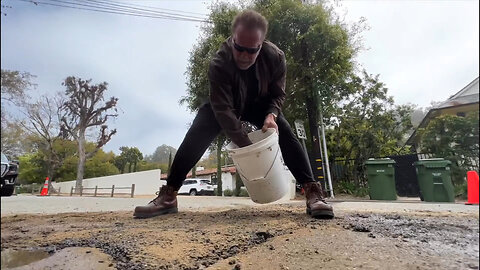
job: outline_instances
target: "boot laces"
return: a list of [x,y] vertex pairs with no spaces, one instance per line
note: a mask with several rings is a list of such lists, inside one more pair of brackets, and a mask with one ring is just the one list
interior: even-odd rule
[[311,185],[311,188],[310,193],[314,195],[314,199],[313,197],[314,202],[316,202],[320,201],[324,203],[326,203],[325,199],[324,198],[322,190],[319,185],[320,185],[319,183],[315,183]]
[[154,193],[158,196],[157,197],[150,201],[149,204],[152,203],[157,206],[158,206],[157,200],[158,201],[162,195],[166,194],[167,188],[165,186],[161,186],[163,187],[158,191],[157,191]]

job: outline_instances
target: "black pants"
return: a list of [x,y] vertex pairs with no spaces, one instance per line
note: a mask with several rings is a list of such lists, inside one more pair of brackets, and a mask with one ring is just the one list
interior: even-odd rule
[[[192,124],[178,150],[172,163],[170,173],[167,178],[167,184],[174,187],[178,190],[182,185],[188,173],[200,159],[213,141],[220,132],[221,128],[216,119],[209,102],[200,108]],[[296,137],[293,133],[291,127],[282,114],[277,117],[277,122],[279,134],[279,144],[285,163],[299,184],[314,181],[311,167],[304,151],[301,145]],[[265,114],[261,109],[260,112],[247,111],[242,117],[242,121],[248,121],[260,129],[263,125]]]

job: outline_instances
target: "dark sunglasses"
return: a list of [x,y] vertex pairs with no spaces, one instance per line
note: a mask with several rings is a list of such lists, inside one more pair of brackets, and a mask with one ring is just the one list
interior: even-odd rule
[[234,39],[233,41],[234,47],[237,51],[242,52],[246,51],[246,52],[250,54],[254,54],[258,52],[261,48],[261,46],[260,46],[256,48],[250,48],[241,46],[236,43]]

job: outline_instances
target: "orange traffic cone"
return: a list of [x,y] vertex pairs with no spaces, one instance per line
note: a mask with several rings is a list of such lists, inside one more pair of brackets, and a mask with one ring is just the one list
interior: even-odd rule
[[47,176],[42,190],[40,194],[40,196],[46,196],[48,195],[48,191],[49,179]]
[[467,174],[467,192],[468,200],[466,204],[468,205],[475,204],[479,204],[479,177],[476,171],[468,171]]

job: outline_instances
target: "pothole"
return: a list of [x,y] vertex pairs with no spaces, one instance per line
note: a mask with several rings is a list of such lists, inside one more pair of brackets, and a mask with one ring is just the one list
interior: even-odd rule
[[268,239],[274,237],[272,236],[275,236],[270,233],[265,231],[258,231],[260,232],[256,232],[252,235],[251,242],[254,244],[260,244],[266,242]]
[[100,250],[106,254],[110,255],[115,263],[117,269],[143,269],[143,265],[131,261],[131,257],[128,255],[129,251],[127,248],[120,245],[116,245],[94,239],[84,239],[80,240],[68,239],[61,243],[53,244],[53,248],[58,249],[63,249],[71,247],[78,248],[83,247],[87,247],[96,248]]
[[42,250],[13,250],[8,249],[1,251],[1,269],[5,269],[17,267],[30,264],[30,263],[41,260],[50,256],[49,252]]

